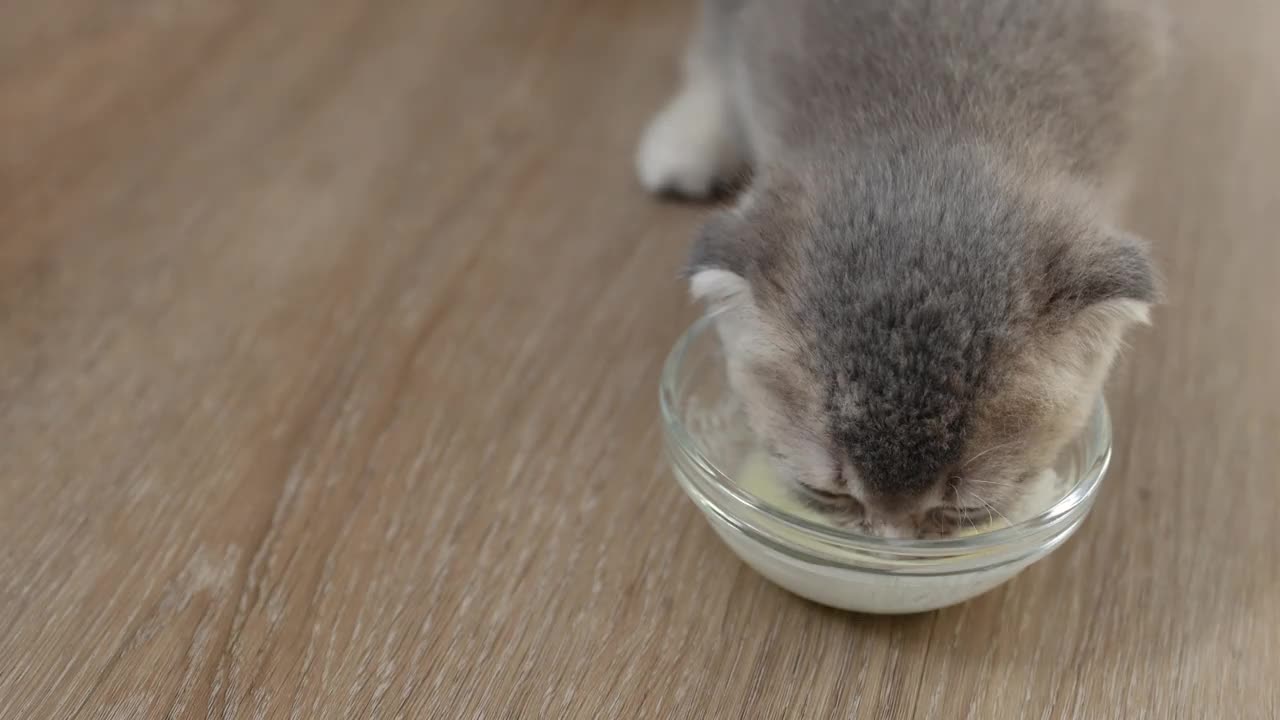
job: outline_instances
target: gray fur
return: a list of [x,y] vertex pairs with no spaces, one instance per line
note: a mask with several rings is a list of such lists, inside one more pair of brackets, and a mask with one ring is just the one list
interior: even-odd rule
[[[1122,308],[1144,307],[1157,299],[1156,284],[1145,243],[1113,228],[1106,214],[1122,159],[1163,62],[1165,23],[1156,6],[1143,0],[710,0],[689,59],[716,79],[733,127],[725,130],[752,164],[753,181],[737,206],[712,218],[693,248],[690,273],[720,269],[740,278],[747,289],[715,300],[757,325],[744,343],[768,336],[770,348],[731,364],[763,438],[799,483],[823,492],[849,492],[881,521],[858,520],[870,531],[887,532],[893,523],[925,528],[926,511],[966,507],[964,478],[979,470],[1011,487],[1040,469],[1077,430],[1132,315]],[[830,458],[829,471],[793,464],[779,417],[793,418]],[[965,460],[997,444],[1007,447],[970,469]],[[1009,506],[1017,492],[981,496],[982,501]]]

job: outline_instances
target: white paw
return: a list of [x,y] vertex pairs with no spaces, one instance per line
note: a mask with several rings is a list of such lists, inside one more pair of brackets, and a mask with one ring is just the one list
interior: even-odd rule
[[642,185],[653,193],[672,193],[691,198],[706,198],[739,170],[742,162],[723,103],[717,93],[710,89],[688,86],[651,121],[640,143],[636,159],[637,174]]

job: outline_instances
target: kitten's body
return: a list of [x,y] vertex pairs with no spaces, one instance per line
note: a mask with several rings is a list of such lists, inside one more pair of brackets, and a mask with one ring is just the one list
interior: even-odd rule
[[751,164],[758,170],[810,164],[813,154],[837,153],[842,159],[887,143],[915,143],[930,139],[986,142],[1029,164],[1045,164],[1101,183],[1114,177],[1144,101],[1163,66],[1167,44],[1166,19],[1154,0],[704,0],[702,20],[686,56],[686,87],[676,102],[698,97],[702,118],[672,122],[664,147],[683,144],[687,161],[707,154],[694,144],[698,129],[716,137],[718,168],[704,169],[708,184],[676,176],[679,167],[647,167],[656,147],[639,157],[642,179],[650,188],[703,196]]
[[650,188],[701,197],[750,169],[753,179],[736,207],[713,218],[696,245],[691,268],[693,291],[717,310],[733,379],[755,427],[787,476],[844,509],[868,530],[889,534],[944,531],[980,503],[996,510],[1017,500],[1022,480],[1040,470],[1084,421],[1128,324],[1143,317],[1155,291],[1144,244],[1112,228],[1106,216],[1143,103],[1164,59],[1164,22],[1154,5],[1143,0],[709,0],[686,60],[686,86],[651,126],[637,157],[641,180]]

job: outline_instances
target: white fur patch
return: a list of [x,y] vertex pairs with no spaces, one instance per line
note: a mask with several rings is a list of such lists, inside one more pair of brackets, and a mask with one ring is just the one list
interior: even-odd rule
[[697,299],[713,306],[721,304],[737,296],[744,296],[749,293],[749,286],[743,278],[729,271],[717,269],[708,269],[697,272],[690,280],[690,292]]
[[1125,299],[1104,302],[1105,310],[1120,320],[1126,325],[1131,324],[1150,325],[1150,305],[1141,301]]

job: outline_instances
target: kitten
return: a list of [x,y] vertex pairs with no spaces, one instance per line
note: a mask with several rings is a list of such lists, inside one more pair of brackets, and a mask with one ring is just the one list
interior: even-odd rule
[[701,198],[750,172],[750,183],[733,207],[714,215],[695,242],[689,270],[692,293],[715,313],[733,386],[780,473],[865,532],[890,536],[944,536],[966,521],[1008,511],[1086,421],[1128,327],[1145,322],[1158,290],[1146,243],[1116,227],[1109,216],[1127,148],[1167,53],[1164,15],[1151,1],[1131,0],[707,0],[686,58],[683,88],[649,126],[636,158],[640,180],[651,191]]

